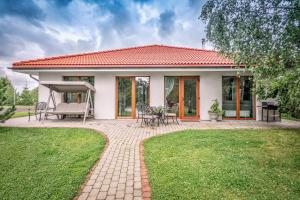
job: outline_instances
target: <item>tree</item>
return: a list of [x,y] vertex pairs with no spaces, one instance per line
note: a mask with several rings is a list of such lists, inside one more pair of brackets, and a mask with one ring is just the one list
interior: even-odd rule
[[33,105],[34,102],[32,97],[31,95],[31,91],[29,90],[27,85],[26,84],[19,98],[18,104],[21,105],[30,106],[28,105]]
[[6,97],[6,105],[12,106],[13,104],[14,106],[14,102],[15,94],[14,96],[15,90],[15,88],[13,86],[11,81],[6,77],[7,78],[4,78],[7,84],[5,95]]
[[38,87],[35,88],[30,91],[30,93],[33,104],[37,102],[38,102]]
[[6,96],[6,92],[8,84],[7,79],[5,78],[0,78],[0,122],[5,122],[5,120],[9,119],[14,113],[15,108],[14,106],[10,107],[2,107],[8,103],[6,103],[7,99]]
[[259,99],[273,98],[277,98],[281,106],[281,110],[289,113],[296,117],[300,117],[300,25],[300,0],[254,0],[250,1],[246,0],[208,0],[202,8],[201,17],[206,23],[207,38],[214,44],[215,48],[225,55],[234,60],[238,66],[243,65],[253,73],[256,86],[255,90],[258,95]]

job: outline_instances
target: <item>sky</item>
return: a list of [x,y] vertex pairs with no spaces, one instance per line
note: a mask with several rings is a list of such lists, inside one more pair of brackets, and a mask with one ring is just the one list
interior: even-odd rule
[[36,81],[30,79],[28,75],[13,72],[7,67],[11,67],[12,63],[18,61],[52,56],[95,51],[118,48],[155,44],[200,48],[202,47],[201,41],[205,36],[205,24],[199,18],[203,4],[206,0],[162,0],[158,1],[154,0],[0,0],[0,76],[6,76],[11,80],[19,92],[27,85],[31,88],[38,86]]

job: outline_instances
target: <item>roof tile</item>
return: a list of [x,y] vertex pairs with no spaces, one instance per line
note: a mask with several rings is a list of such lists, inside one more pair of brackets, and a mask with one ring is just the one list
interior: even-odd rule
[[24,69],[47,68],[94,68],[117,67],[190,67],[207,67],[211,66],[220,67],[230,67],[234,65],[233,61],[224,57],[216,51],[188,48],[167,46],[163,45],[150,45],[148,46],[144,46],[127,48],[111,50],[101,51],[90,53],[60,56],[33,60],[24,61],[13,63],[13,69]]

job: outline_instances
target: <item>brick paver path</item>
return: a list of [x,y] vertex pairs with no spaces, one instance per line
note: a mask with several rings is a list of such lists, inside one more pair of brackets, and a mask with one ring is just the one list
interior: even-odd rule
[[99,120],[89,121],[84,125],[80,122],[49,120],[43,123],[34,121],[27,124],[25,117],[24,119],[14,119],[10,120],[5,124],[6,126],[55,127],[81,127],[92,128],[105,134],[109,141],[107,148],[101,156],[100,160],[91,172],[83,187],[78,199],[82,200],[89,199],[142,199],[140,161],[139,145],[141,141],[147,138],[158,135],[186,129],[228,129],[251,128],[266,128],[273,127],[300,128],[300,123],[294,122],[272,123],[265,123],[253,121],[227,121],[214,123],[210,122],[183,122],[179,125],[175,124],[163,125],[159,127],[140,127],[140,125],[133,120]]

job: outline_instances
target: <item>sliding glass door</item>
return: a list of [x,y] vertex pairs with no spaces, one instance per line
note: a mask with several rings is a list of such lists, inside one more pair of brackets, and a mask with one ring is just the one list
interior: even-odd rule
[[149,97],[150,81],[150,77],[117,77],[116,80],[117,89],[116,93],[117,99],[116,98],[117,110],[116,117],[119,118],[135,118],[136,114],[136,103],[141,103],[147,105],[149,105]]
[[187,77],[182,77],[168,76],[170,77],[165,77],[165,104],[169,107],[171,107],[176,104],[179,106],[179,110],[178,115],[181,119],[189,119],[189,120],[193,119],[198,120],[199,118],[199,77],[193,77],[185,76]]
[[246,76],[248,77],[243,76],[245,77],[240,77],[240,118],[253,118],[254,114],[253,107],[254,109],[254,97],[252,89],[253,89],[253,84],[252,77]]
[[138,103],[146,105],[149,105],[150,95],[149,93],[150,89],[150,77],[135,77],[135,82],[136,90],[135,88],[136,94],[136,104]]
[[187,118],[185,119],[194,118],[199,118],[198,110],[199,104],[198,106],[199,92],[199,86],[198,82],[199,78],[197,77],[182,77],[181,80],[182,88],[181,92],[183,97],[180,105],[182,110],[181,111],[181,118]]
[[234,77],[223,77],[222,84],[222,90],[223,96],[222,94],[223,100],[223,105],[224,117],[227,118],[235,118],[237,117],[237,113],[236,88],[236,78]]
[[222,93],[223,101],[222,106],[224,113],[224,118],[227,119],[254,119],[255,115],[254,111],[255,105],[254,106],[255,101],[254,99],[255,97],[252,91],[253,87],[253,84],[252,77],[248,76],[236,77],[231,76],[233,77],[223,77],[222,80]]
[[118,97],[117,101],[118,103],[118,116],[121,117],[128,117],[132,116],[133,107],[132,102],[133,94],[132,90],[133,86],[133,81],[132,83],[133,78],[131,77],[120,77],[117,79]]

